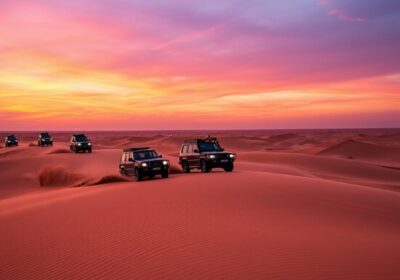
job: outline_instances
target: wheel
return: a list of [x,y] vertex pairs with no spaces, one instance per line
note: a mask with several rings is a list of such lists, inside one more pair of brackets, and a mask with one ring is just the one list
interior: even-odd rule
[[87,150],[89,151],[87,152],[92,153],[92,149],[91,148]]
[[137,168],[136,170],[135,168],[136,180],[137,182],[138,180],[138,182],[143,180],[143,175],[141,171]]
[[201,160],[200,165],[201,172],[206,173],[210,172],[210,169],[212,168],[210,168],[205,160]]
[[50,143],[50,146],[53,146],[53,143]]
[[41,145],[39,140],[38,143],[39,148]]
[[232,172],[234,168],[234,166],[232,162],[231,164],[224,166],[223,169],[227,172]]
[[169,177],[169,173],[167,169],[165,172],[164,170],[161,174],[161,177],[164,178],[168,178]]
[[184,173],[190,173],[190,171],[191,171],[188,163],[187,162],[183,162],[182,164],[182,168]]

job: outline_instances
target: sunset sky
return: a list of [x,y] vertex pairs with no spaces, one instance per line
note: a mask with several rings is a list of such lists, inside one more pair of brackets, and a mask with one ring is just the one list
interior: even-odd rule
[[0,0],[0,130],[58,130],[81,129],[93,130],[124,129],[206,129],[263,128],[400,127],[400,0],[296,0],[286,1],[264,0],[197,0],[193,1],[161,0],[28,0]]

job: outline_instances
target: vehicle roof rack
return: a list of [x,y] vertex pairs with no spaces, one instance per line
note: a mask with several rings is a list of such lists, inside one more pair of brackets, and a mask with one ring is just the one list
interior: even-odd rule
[[190,143],[207,142],[218,142],[218,139],[215,137],[208,136],[205,138],[191,139],[183,141],[186,143]]
[[151,149],[148,147],[136,147],[134,148],[127,148],[123,150],[124,152],[137,151]]

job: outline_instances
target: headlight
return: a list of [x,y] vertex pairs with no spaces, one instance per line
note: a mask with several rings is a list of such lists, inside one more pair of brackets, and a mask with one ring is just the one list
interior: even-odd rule
[[214,155],[209,155],[208,157],[211,159],[215,159],[217,157]]
[[147,167],[147,163],[142,163],[141,166],[143,167]]
[[163,165],[168,165],[168,161],[166,160],[164,160],[163,163]]
[[229,157],[231,158],[235,158],[235,155],[234,154],[230,154]]
[[12,141],[8,140],[6,141],[9,143]]
[[91,143],[88,143],[89,146],[91,146]]
[[83,145],[81,143],[77,143],[78,147],[79,146]]

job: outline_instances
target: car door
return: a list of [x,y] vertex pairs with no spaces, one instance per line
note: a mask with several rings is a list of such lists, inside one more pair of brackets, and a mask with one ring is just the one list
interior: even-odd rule
[[70,149],[73,150],[74,149],[75,139],[72,135],[70,142]]
[[128,152],[130,153],[126,153],[125,164],[126,174],[130,176],[134,175],[135,173],[135,164],[134,159],[133,152]]
[[200,166],[200,154],[198,150],[197,144],[193,144],[189,145],[190,163],[191,166]]

